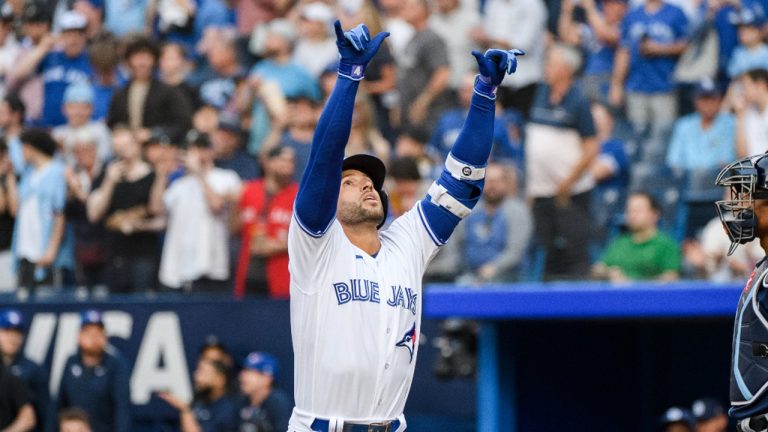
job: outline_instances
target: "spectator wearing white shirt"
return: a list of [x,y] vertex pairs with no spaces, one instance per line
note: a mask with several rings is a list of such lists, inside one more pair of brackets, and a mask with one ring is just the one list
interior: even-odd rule
[[167,230],[162,255],[159,277],[161,283],[167,287],[198,291],[221,292],[227,287],[230,277],[229,244],[229,223],[230,212],[239,199],[241,181],[234,171],[216,168],[213,163],[213,151],[207,136],[194,134],[188,141],[185,176],[173,182],[163,194],[161,203],[152,202],[153,210],[164,209],[168,219]]
[[335,40],[331,35],[330,30],[331,23],[334,18],[334,13],[330,6],[320,2],[313,2],[304,5],[301,11],[299,25],[299,38],[294,48],[293,60],[312,74],[315,78],[319,78],[326,65],[338,60],[338,52]]
[[533,101],[536,85],[544,74],[544,64],[547,34],[547,12],[543,0],[487,0],[481,22],[469,35],[474,41],[485,48],[522,49],[527,54],[518,60],[520,66],[515,74],[504,80],[498,91],[499,100],[504,108],[515,108],[526,116]]

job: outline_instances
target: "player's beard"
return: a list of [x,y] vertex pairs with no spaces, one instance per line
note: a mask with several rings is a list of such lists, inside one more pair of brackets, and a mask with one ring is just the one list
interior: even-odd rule
[[340,222],[349,225],[356,225],[370,223],[377,225],[383,218],[383,211],[380,202],[375,208],[365,207],[361,202],[341,202],[337,211],[337,217]]

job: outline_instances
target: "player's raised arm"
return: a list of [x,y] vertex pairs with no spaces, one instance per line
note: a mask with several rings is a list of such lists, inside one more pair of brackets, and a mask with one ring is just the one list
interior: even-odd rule
[[381,32],[372,39],[366,26],[362,24],[344,33],[338,20],[334,23],[340,57],[337,82],[319,120],[314,136],[308,163],[301,180],[295,204],[296,217],[303,229],[312,235],[319,236],[323,234],[335,216],[341,178],[344,149],[349,137],[355,98],[359,83],[363,79],[366,66],[376,53],[384,39],[388,36],[389,32]]
[[425,198],[419,204],[419,210],[426,221],[433,240],[438,244],[444,244],[460,220],[468,215],[479,199],[484,185],[485,169],[491,151],[494,123],[496,91],[506,74],[513,74],[517,66],[516,55],[525,54],[520,50],[506,50],[490,49],[484,55],[476,51],[472,52],[478,63],[480,74],[475,78],[474,93],[466,121],[446,160],[442,174],[430,187]]

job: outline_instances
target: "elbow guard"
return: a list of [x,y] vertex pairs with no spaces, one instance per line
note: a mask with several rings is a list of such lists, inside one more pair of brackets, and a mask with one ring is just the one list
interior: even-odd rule
[[444,169],[440,177],[432,184],[427,193],[430,201],[436,205],[442,207],[460,219],[466,217],[479,200],[484,186],[485,166],[473,166],[457,159],[450,153],[446,160]]
[[469,214],[480,198],[484,183],[485,167],[472,166],[457,159],[449,153],[442,175],[430,187],[425,198],[420,204],[420,215],[425,221],[429,234],[437,245],[444,244],[460,221]]

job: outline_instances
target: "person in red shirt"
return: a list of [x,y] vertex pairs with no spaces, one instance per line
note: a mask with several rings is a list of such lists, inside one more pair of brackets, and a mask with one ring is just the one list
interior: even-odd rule
[[274,298],[287,298],[289,294],[289,279],[287,245],[287,236],[298,186],[293,180],[295,154],[290,147],[278,146],[268,152],[263,160],[264,170],[263,178],[246,183],[243,189],[239,206],[240,210],[241,236],[242,242],[235,282],[235,296],[240,299],[246,294],[268,295]]

